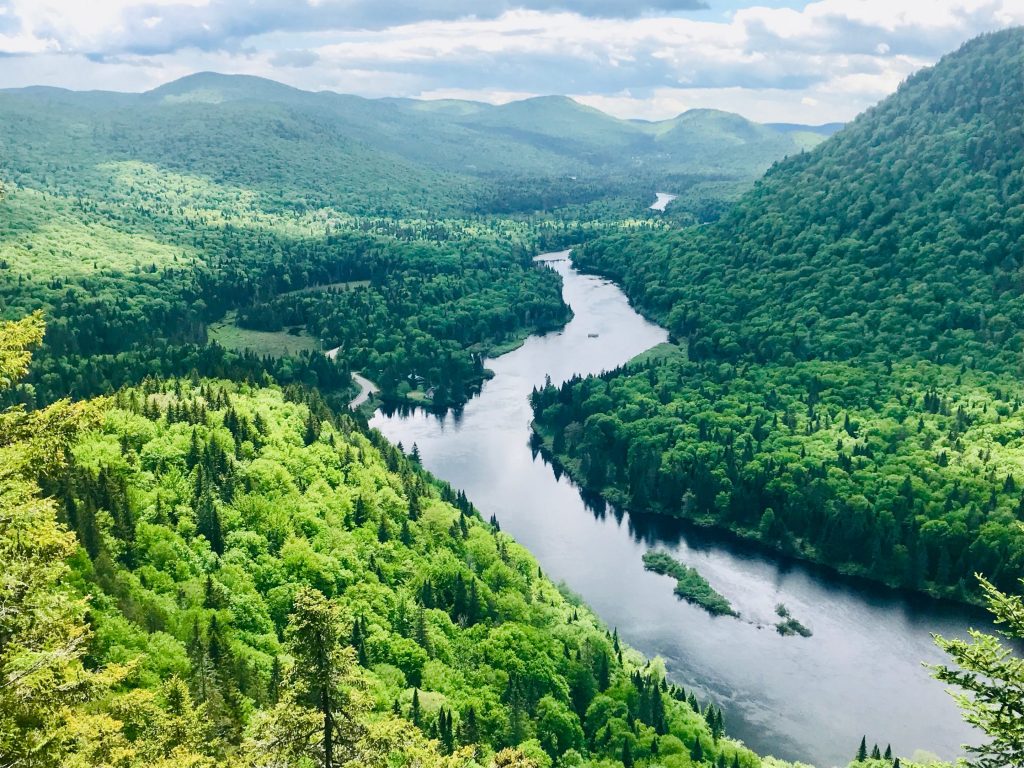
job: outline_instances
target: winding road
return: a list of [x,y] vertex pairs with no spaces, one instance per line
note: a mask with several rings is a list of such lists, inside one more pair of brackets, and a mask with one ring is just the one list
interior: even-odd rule
[[[380,392],[379,387],[369,380],[358,373],[352,372],[351,377],[360,388],[360,392],[349,404],[349,408],[354,410],[366,402],[374,395]],[[323,353],[330,359],[335,359],[341,347],[336,347]]]

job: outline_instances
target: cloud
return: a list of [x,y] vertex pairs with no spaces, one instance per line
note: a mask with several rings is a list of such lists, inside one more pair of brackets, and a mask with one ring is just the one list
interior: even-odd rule
[[311,50],[283,50],[272,55],[269,61],[272,66],[277,67],[286,67],[303,68],[310,67],[317,63],[320,59],[320,55],[316,52]]
[[634,18],[650,15],[707,9],[706,0],[489,0],[390,0],[209,0],[90,0],[75,12],[67,13],[76,0],[7,0],[16,13],[41,36],[48,37],[63,51],[81,53],[114,52],[154,55],[189,48],[216,50],[237,48],[248,38],[274,32],[304,33],[325,30],[383,29],[427,21],[453,21],[469,18],[489,21],[517,9],[545,12],[570,12],[585,18]]
[[762,120],[823,122],[845,120],[892,92],[905,77],[977,34],[1024,21],[1022,0],[816,0],[797,8],[749,6],[727,16],[680,14],[693,0],[503,0],[471,4],[466,0],[376,0],[291,0],[137,0],[0,0],[0,52],[20,55],[0,61],[0,87],[36,83],[143,90],[199,69],[262,75],[312,90],[336,90],[370,96],[442,97],[446,94],[474,95],[487,101],[504,101],[515,95],[565,93],[623,116],[666,117],[693,107],[707,106],[733,110]]

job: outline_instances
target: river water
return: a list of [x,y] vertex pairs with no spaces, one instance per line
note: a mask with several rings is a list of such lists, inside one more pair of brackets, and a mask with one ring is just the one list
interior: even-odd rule
[[656,195],[656,202],[650,206],[650,210],[661,212],[664,212],[669,204],[679,196],[667,193],[657,192]]
[[[495,513],[503,529],[531,550],[551,578],[566,583],[633,647],[666,660],[671,679],[724,706],[728,732],[760,753],[827,766],[847,765],[863,734],[905,757],[922,748],[948,759],[959,755],[959,745],[974,738],[940,683],[930,679],[921,661],[942,661],[929,633],[963,635],[968,625],[990,628],[984,612],[906,595],[836,577],[813,566],[781,559],[751,546],[665,518],[623,513],[585,501],[577,487],[531,451],[529,393],[549,375],[556,384],[572,376],[610,369],[666,339],[666,331],[640,318],[614,283],[577,272],[564,256],[547,262],[564,277],[564,297],[575,317],[561,332],[530,338],[521,348],[487,363],[496,375],[460,413],[441,417],[421,411],[387,416],[379,411],[370,424],[409,450],[417,443],[426,468],[465,491],[486,518]],[[713,616],[673,596],[674,580],[644,571],[640,557],[651,547],[665,548],[698,571],[739,610],[744,620]],[[774,607],[781,602],[814,633],[811,638],[783,637],[773,630]]]

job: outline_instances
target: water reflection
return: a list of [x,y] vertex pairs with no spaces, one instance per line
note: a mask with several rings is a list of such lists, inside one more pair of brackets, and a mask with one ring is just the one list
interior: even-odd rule
[[[405,410],[377,414],[371,423],[394,442],[418,446],[425,467],[465,492],[485,517],[496,516],[502,527],[532,551],[552,579],[564,581],[639,650],[665,657],[672,678],[725,706],[728,731],[760,752],[827,765],[846,765],[863,734],[905,756],[922,747],[951,759],[974,734],[962,723],[956,706],[920,664],[943,661],[929,634],[964,635],[967,625],[990,627],[984,612],[838,577],[827,570],[779,556],[730,536],[666,517],[625,512],[579,489],[542,451],[530,431],[529,393],[549,376],[555,382],[616,367],[667,337],[664,331],[639,317],[613,283],[577,273],[565,260],[550,263],[564,277],[564,296],[576,314],[562,332],[530,338],[524,346],[487,364],[496,374],[460,412],[441,415]],[[644,571],[641,555],[653,547],[663,548],[698,571],[741,612],[742,620],[712,616],[674,597],[672,580]],[[813,638],[781,637],[772,627],[779,602],[813,630]]]

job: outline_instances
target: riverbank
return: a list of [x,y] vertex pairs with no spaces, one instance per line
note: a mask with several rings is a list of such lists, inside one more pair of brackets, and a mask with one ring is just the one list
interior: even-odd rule
[[[990,630],[985,612],[894,592],[866,582],[839,577],[821,567],[774,553],[725,533],[701,528],[676,518],[629,513],[584,493],[564,474],[552,468],[531,441],[529,394],[549,377],[556,384],[578,376],[614,369],[639,355],[677,354],[676,348],[662,346],[668,334],[636,313],[619,287],[604,279],[579,272],[564,258],[549,265],[563,276],[563,298],[576,314],[563,329],[530,338],[514,352],[487,362],[494,375],[461,410],[440,414],[414,408],[377,413],[370,422],[394,444],[417,445],[425,468],[464,491],[487,520],[494,514],[502,526],[536,556],[549,576],[578,593],[619,636],[649,657],[664,657],[671,679],[726,709],[727,730],[757,751],[826,766],[846,764],[864,732],[906,756],[921,748],[951,759],[974,737],[942,685],[929,677],[920,662],[941,662],[944,658],[932,641],[931,632],[962,637],[969,624]],[[676,598],[672,580],[644,570],[642,556],[654,547],[695,568],[728,599],[746,620],[716,619],[701,608]],[[815,634],[799,641],[778,634],[776,608],[781,602]]]
[[[684,522],[698,528],[716,532],[753,546],[767,555],[782,559],[786,562],[801,562],[857,584],[864,584],[888,590],[897,595],[929,600],[937,603],[977,608],[986,606],[981,596],[946,593],[932,588],[912,589],[893,581],[879,578],[868,569],[849,564],[835,564],[823,558],[818,551],[804,543],[787,540],[784,546],[764,539],[759,529],[745,527],[735,524],[724,524],[715,517],[679,514],[662,509],[653,503],[640,510],[643,514]],[[585,482],[580,460],[564,452],[554,452],[554,434],[533,420],[531,426],[533,437],[532,444],[557,471],[566,475],[586,493],[618,509],[632,511],[629,498],[621,489],[609,486],[598,488]],[[673,354],[674,345],[666,345],[661,355]],[[654,356],[658,351],[653,350],[644,354]]]

